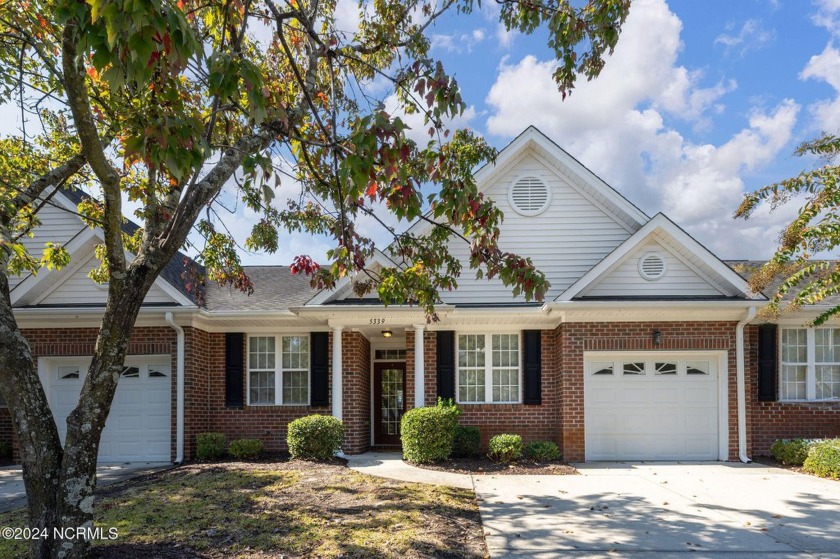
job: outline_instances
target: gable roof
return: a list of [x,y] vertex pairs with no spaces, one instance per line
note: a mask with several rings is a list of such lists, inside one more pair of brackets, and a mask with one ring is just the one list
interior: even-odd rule
[[239,311],[282,311],[294,307],[302,306],[319,291],[310,287],[310,278],[303,274],[293,274],[288,266],[245,266],[244,270],[254,286],[254,292],[251,296],[233,288],[210,285],[205,288],[205,310],[212,312]]
[[[200,306],[202,295],[198,287],[204,274],[204,268],[187,255],[179,251],[164,267],[156,284],[180,304]],[[15,286],[12,295],[15,302],[25,298],[34,289],[50,289],[45,286],[50,280],[63,281],[69,276],[68,271],[52,270],[42,270],[38,275],[30,274]],[[93,197],[81,190],[70,187],[59,190],[52,199],[54,206],[61,207],[71,212],[76,212],[78,204]],[[105,240],[100,230],[85,227],[72,239],[65,246],[73,257],[76,251],[83,250],[88,251],[92,245]],[[141,227],[127,218],[122,225],[123,231],[130,236]],[[87,259],[78,264],[84,264]],[[76,267],[70,266],[76,271]]]
[[619,265],[625,257],[639,247],[655,233],[660,233],[672,242],[675,247],[686,253],[700,264],[695,269],[722,292],[741,299],[751,299],[766,300],[763,294],[753,294],[746,280],[663,214],[659,213],[600,262],[580,278],[565,291],[554,300],[557,301],[569,301],[580,298],[587,288],[601,280]]

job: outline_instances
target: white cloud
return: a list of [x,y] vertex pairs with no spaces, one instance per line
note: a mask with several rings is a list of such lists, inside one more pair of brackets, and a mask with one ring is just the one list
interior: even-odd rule
[[826,28],[830,33],[836,37],[840,37],[840,0],[817,0],[815,3],[818,8],[817,12],[812,16],[812,21],[817,25]]
[[812,118],[811,125],[811,130],[836,132],[840,131],[840,52],[830,42],[821,54],[812,56],[801,73],[800,79],[813,79],[826,82],[836,91],[833,99],[826,99],[818,101],[807,107]]
[[[734,82],[722,82],[710,87],[701,86],[702,73],[678,65],[677,58],[682,46],[680,39],[682,24],[662,0],[642,0],[635,2],[615,52],[597,80],[580,83],[569,99],[563,102],[551,78],[554,61],[541,62],[529,55],[514,65],[504,60],[486,101],[494,110],[487,123],[490,134],[511,137],[532,123],[650,214],[662,210],[723,257],[755,257],[768,255],[775,244],[776,233],[786,217],[780,213],[749,221],[749,227],[761,230],[742,237],[744,223],[730,219],[746,189],[741,174],[754,171],[771,162],[789,142],[799,107],[788,99],[770,111],[753,111],[742,130],[720,145],[692,143],[669,122],[674,118],[702,125],[710,115],[723,111],[722,96],[736,87]],[[733,238],[742,239],[741,243],[731,243]]]
[[469,33],[453,34],[432,34],[430,38],[432,50],[443,50],[449,53],[459,54],[472,52],[473,48],[482,42],[486,38],[485,30],[478,28]]
[[735,52],[742,57],[748,52],[758,50],[770,43],[775,37],[775,33],[771,30],[764,29],[761,22],[755,19],[748,19],[742,26],[737,34],[721,34],[715,39],[714,44],[723,46],[728,54]]
[[[406,135],[420,146],[425,146],[431,138],[427,133],[431,125],[424,123],[424,115],[419,112],[411,114],[406,114],[399,106],[398,99],[394,93],[385,99],[384,103],[386,111],[393,116],[399,116],[402,120],[409,128]],[[476,116],[476,110],[474,106],[470,106],[465,109],[463,114],[451,119],[445,121],[444,125],[453,130],[463,128],[468,128],[471,122]]]

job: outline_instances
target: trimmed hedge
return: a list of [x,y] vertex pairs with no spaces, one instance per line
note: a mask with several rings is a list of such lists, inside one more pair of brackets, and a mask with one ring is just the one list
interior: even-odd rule
[[217,433],[210,432],[197,434],[197,446],[196,457],[200,460],[216,460],[225,456],[227,448],[227,442],[225,433]]
[[551,441],[532,441],[525,446],[523,452],[525,457],[534,460],[543,462],[550,461],[561,461],[562,455],[557,444]]
[[235,458],[241,460],[256,460],[259,456],[263,449],[263,442],[259,439],[238,439],[231,442],[228,448],[228,453]]
[[811,446],[808,456],[804,462],[804,470],[819,476],[840,479],[840,439],[830,439],[822,441],[815,441]]
[[523,444],[521,436],[516,434],[499,434],[491,438],[489,444],[489,449],[488,458],[502,462],[511,462],[521,458],[523,449]]
[[478,454],[481,444],[481,437],[479,428],[474,426],[468,426],[456,425],[452,447],[452,456],[463,457],[469,457]]
[[799,439],[785,439],[783,440],[776,440],[771,446],[770,451],[773,457],[779,462],[783,464],[797,466],[802,466],[808,456],[809,451],[814,441]]
[[296,419],[288,424],[287,443],[292,458],[323,461],[332,459],[336,452],[339,451],[344,439],[344,432],[343,423],[335,417],[315,414]]
[[440,399],[435,407],[423,407],[411,409],[403,415],[401,422],[401,440],[404,459],[409,463],[422,464],[448,459],[452,452],[458,417],[461,413],[460,409],[449,400],[445,401]]

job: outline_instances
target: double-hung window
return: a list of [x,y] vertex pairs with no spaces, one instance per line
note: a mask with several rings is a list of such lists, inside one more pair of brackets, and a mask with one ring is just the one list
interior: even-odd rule
[[281,335],[279,336],[249,336],[248,363],[248,385],[249,405],[309,405],[309,335]]
[[461,334],[457,336],[457,394],[459,403],[516,403],[520,401],[520,349],[519,334]]
[[821,400],[840,399],[840,328],[783,328],[781,334],[780,400]]

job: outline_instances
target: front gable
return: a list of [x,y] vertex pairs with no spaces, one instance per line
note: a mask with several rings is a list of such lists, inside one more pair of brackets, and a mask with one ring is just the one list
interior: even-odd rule
[[556,299],[560,301],[599,299],[762,299],[763,295],[751,293],[747,281],[721,261],[662,214],[658,214],[641,229],[605,258]]
[[[101,230],[88,228],[76,213],[77,207],[76,201],[66,191],[58,191],[52,199],[52,203],[44,206],[38,213],[40,223],[24,242],[32,255],[39,259],[42,254],[45,242],[51,242],[63,245],[70,254],[71,260],[69,265],[59,270],[42,267],[37,274],[27,274],[13,279],[10,294],[13,307],[51,307],[104,306],[107,301],[107,285],[100,286],[87,276],[90,271],[100,265],[94,254],[96,245],[104,241]],[[195,306],[193,301],[162,276],[157,279],[144,300],[144,304],[172,306]],[[76,196],[85,196],[75,192]]]

